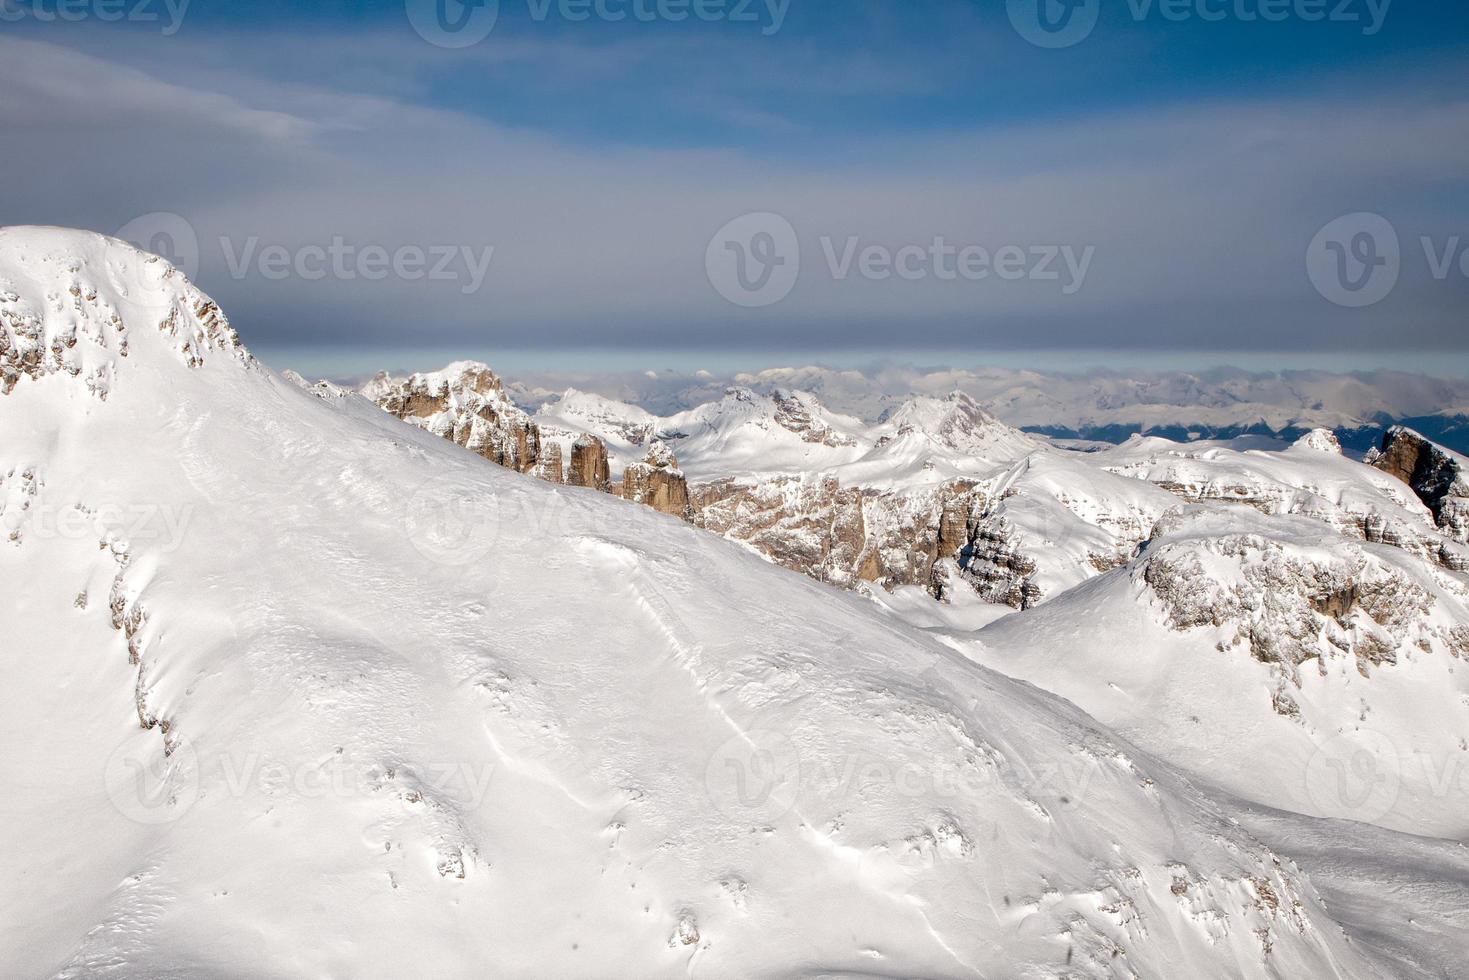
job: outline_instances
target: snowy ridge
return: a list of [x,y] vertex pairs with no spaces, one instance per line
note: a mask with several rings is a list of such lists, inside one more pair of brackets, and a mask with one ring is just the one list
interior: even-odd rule
[[[690,526],[592,491],[561,488],[497,467],[351,398],[322,398],[284,379],[214,357],[194,370],[153,335],[130,351],[129,382],[78,412],[73,388],[48,375],[0,397],[0,474],[24,467],[29,533],[0,547],[0,592],[14,600],[0,713],[11,799],[6,825],[32,863],[0,884],[0,918],[32,939],[1,953],[8,974],[61,976],[442,975],[778,977],[799,974],[970,976],[1384,977],[1332,919],[1302,872],[1246,834],[1185,782],[1058,700],[978,666],[865,602],[789,574]],[[93,237],[27,229],[7,233],[22,249],[74,255],[88,277]],[[159,536],[147,522],[110,529],[106,515],[153,507],[180,518],[177,535]],[[57,287],[22,279],[10,258],[0,268],[33,310]],[[49,519],[74,506],[94,508],[74,534]],[[98,304],[122,298],[99,283]]]

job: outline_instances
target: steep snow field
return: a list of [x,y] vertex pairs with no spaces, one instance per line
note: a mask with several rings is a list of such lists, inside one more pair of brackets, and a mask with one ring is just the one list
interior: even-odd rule
[[5,539],[0,545],[3,825],[14,844],[0,888],[0,974],[62,977],[485,976],[1371,977],[1391,975],[1324,908],[1308,878],[1236,825],[1186,782],[1060,700],[979,666],[858,597],[840,595],[649,509],[516,475],[329,388],[310,393],[254,363],[211,303],[162,262],[92,234],[33,228],[0,230],[0,461]]

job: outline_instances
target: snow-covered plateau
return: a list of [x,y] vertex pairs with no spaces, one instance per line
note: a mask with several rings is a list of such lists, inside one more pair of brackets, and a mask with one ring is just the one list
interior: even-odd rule
[[[9,977],[595,977],[1376,978],[1464,976],[1469,937],[1469,685],[1460,459],[1406,433],[1369,463],[1343,457],[1324,433],[1285,450],[1140,439],[1101,453],[1076,453],[1002,425],[964,396],[918,398],[870,424],[825,409],[812,395],[733,390],[718,405],[666,419],[571,395],[529,417],[480,366],[375,383],[370,395],[275,374],[250,356],[216,305],[164,261],[97,234],[44,228],[0,229],[0,736],[0,821],[10,842],[0,887],[0,974]],[[798,575],[774,554],[805,535],[813,551]]]

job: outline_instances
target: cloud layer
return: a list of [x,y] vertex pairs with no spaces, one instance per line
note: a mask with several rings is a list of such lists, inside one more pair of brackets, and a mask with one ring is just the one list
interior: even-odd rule
[[[182,215],[198,238],[199,277],[256,345],[693,350],[912,351],[995,347],[1321,351],[1468,350],[1469,273],[1456,260],[1469,241],[1469,107],[1443,82],[1454,70],[1429,64],[1388,84],[1318,84],[1309,90],[1096,107],[1062,118],[998,112],[978,123],[845,128],[814,148],[802,135],[819,106],[895,97],[922,101],[933,79],[910,60],[818,52],[808,82],[796,77],[794,55],[704,38],[674,44],[661,35],[600,45],[536,37],[469,52],[467,64],[542,74],[555,99],[598,101],[597,78],[620,110],[641,90],[649,113],[702,100],[720,128],[755,133],[734,147],[699,138],[622,140],[565,127],[509,124],[441,92],[442,53],[403,32],[281,37],[279,45],[241,45],[206,32],[183,43],[79,30],[74,44],[25,34],[0,37],[0,126],[7,138],[0,206],[5,221],[80,225],[110,232],[151,211]],[[1365,210],[1386,216],[1399,236],[1400,278],[1387,300],[1353,310],[1324,299],[1307,274],[1306,250],[1323,224]],[[710,280],[711,235],[750,211],[781,215],[799,243],[800,273],[779,303],[751,309],[728,302]],[[437,249],[493,257],[479,284],[467,264],[412,276],[396,260]],[[712,64],[770,66],[750,100],[713,81]],[[689,84],[618,89],[612,79],[642,77],[652,66],[689,68]],[[304,274],[334,242],[354,256],[324,276]],[[985,275],[946,275],[966,250],[984,256]],[[371,87],[342,84],[374,60],[388,69]],[[770,87],[791,90],[792,115],[771,111]],[[1081,278],[1065,257],[1090,256]]]

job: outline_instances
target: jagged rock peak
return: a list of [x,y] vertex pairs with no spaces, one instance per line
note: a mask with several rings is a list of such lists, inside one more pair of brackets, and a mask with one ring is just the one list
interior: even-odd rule
[[493,462],[521,472],[540,471],[560,483],[560,459],[543,461],[539,426],[506,395],[501,379],[485,363],[459,360],[436,372],[416,373],[399,380],[382,373],[363,387],[360,392],[392,415],[451,440]]

